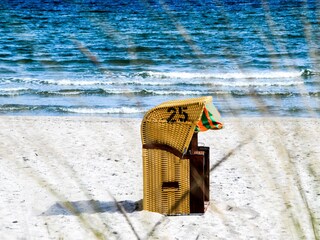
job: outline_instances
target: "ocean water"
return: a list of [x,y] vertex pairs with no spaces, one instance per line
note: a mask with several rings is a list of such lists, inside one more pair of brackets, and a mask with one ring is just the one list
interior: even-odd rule
[[210,95],[222,116],[283,116],[320,117],[320,49],[319,41],[320,5],[318,1],[244,1],[226,0],[222,1],[192,0],[122,0],[118,1],[102,0],[63,1],[59,0],[46,1],[26,0],[5,0],[0,2],[0,115],[85,115],[127,117],[142,117],[147,110],[167,100],[180,99]]

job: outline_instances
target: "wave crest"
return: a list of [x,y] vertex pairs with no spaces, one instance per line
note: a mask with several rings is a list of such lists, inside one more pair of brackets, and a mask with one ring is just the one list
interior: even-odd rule
[[144,78],[150,77],[159,78],[163,78],[186,79],[266,79],[287,78],[293,78],[301,76],[302,73],[298,71],[286,72],[287,71],[264,72],[245,72],[223,73],[201,73],[179,72],[155,72],[149,71],[151,72],[145,72],[139,73],[139,77],[140,76]]

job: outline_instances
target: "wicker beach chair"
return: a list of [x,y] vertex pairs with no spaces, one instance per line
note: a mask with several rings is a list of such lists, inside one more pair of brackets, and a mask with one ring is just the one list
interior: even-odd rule
[[206,201],[209,201],[209,147],[197,147],[197,132],[212,129],[221,129],[223,125],[220,120],[220,116],[217,110],[212,104],[212,97],[203,97],[199,98],[171,101],[163,103],[148,111],[145,115],[141,124],[141,135],[143,147],[143,183],[144,187],[143,196],[143,209],[169,215],[197,213],[204,212]]

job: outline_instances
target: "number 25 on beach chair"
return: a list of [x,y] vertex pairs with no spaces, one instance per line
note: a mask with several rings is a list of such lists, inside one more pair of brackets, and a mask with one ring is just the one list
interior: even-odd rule
[[221,129],[223,126],[220,119],[220,115],[212,103],[212,96],[205,97],[171,101],[160,104],[147,112],[144,117],[141,124],[141,129],[143,164],[143,209],[164,214],[171,215],[198,213],[204,213],[209,200],[209,177],[210,173],[209,154],[209,147],[202,147],[198,146],[198,132],[205,131],[209,129]]

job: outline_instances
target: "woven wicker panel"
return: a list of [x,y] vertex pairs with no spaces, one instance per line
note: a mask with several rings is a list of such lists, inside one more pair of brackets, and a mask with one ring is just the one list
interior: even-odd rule
[[152,161],[143,161],[143,173],[145,177],[143,178],[144,182],[143,208],[150,211],[157,212],[161,212],[161,199],[162,189],[161,166],[161,150],[143,150],[143,159],[152,159]]
[[182,160],[171,154],[167,160],[163,160],[162,165],[162,176],[163,182],[179,182],[179,191],[174,191],[166,192],[162,191],[162,213],[171,215],[174,214],[190,214],[190,193],[189,195],[190,187],[189,160],[183,158]]
[[[143,150],[143,156],[149,159],[154,159],[151,161],[144,161],[143,167],[145,176],[144,181],[143,209],[145,210],[167,214],[190,214],[190,199],[189,195],[190,187],[189,159],[180,159],[172,154],[156,149],[148,150]],[[171,191],[167,192],[163,191],[162,186],[163,182],[179,182],[179,189],[176,191]]]

